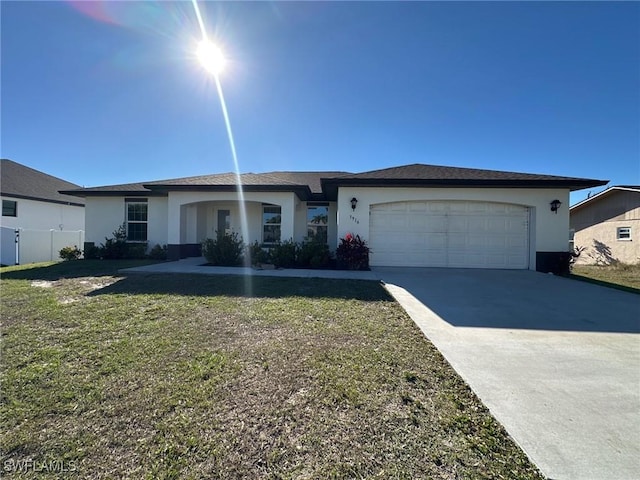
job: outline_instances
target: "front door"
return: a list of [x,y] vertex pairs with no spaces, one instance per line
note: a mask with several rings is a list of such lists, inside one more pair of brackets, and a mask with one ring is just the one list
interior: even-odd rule
[[231,234],[230,221],[230,210],[218,210],[217,227],[217,234],[222,234],[227,235]]

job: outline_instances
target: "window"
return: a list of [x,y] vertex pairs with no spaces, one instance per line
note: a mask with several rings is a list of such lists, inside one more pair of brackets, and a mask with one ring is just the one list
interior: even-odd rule
[[570,252],[573,252],[575,248],[575,229],[570,229],[569,234],[569,246]]
[[617,239],[620,240],[631,240],[631,227],[618,227],[617,230]]
[[328,215],[329,209],[328,204],[312,203],[307,203],[307,238],[311,240],[315,240],[323,243],[327,243],[328,233]]
[[125,199],[126,211],[126,219],[127,241],[134,242],[147,242],[148,212],[148,206],[147,199],[136,199]]
[[279,242],[281,238],[281,207],[279,206],[263,205],[263,243],[270,244]]
[[15,217],[17,217],[17,202],[15,201],[6,200],[2,200],[2,216]]

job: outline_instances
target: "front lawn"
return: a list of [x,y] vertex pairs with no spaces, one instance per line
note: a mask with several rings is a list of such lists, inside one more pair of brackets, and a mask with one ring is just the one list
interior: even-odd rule
[[261,478],[337,479],[348,478],[509,478],[544,478],[380,284],[362,281],[174,275],[114,276],[115,267],[85,269],[76,262],[32,269],[2,269],[2,323],[1,464],[6,478],[58,478],[62,469],[75,478],[218,478],[222,479]]
[[581,265],[575,265],[572,270],[572,275],[602,283],[608,286],[621,286],[626,289],[634,289],[640,294],[640,264],[631,265],[627,264],[619,264],[607,266]]

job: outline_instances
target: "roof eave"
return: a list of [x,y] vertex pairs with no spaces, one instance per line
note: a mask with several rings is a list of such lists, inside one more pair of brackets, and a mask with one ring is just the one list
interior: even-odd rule
[[596,201],[609,196],[617,191],[626,191],[631,192],[640,193],[640,190],[633,188],[616,186],[612,186],[592,196],[585,199],[570,207],[570,210],[575,210],[591,204]]
[[[51,199],[40,197],[25,195],[2,192],[1,195],[6,197],[37,201],[56,204],[65,205],[84,207],[84,204],[71,201],[60,200],[56,199]],[[62,194],[67,194],[62,192],[58,192]]]
[[[154,192],[162,192],[183,191],[218,192],[237,192],[240,190],[238,185],[182,185],[160,184],[144,184],[143,186]],[[290,192],[294,193],[302,200],[308,200],[314,196],[309,186],[303,185],[296,186],[294,185],[242,185],[242,192]]]
[[609,181],[585,179],[550,179],[526,180],[476,179],[337,179],[321,179],[322,188],[326,192],[337,191],[337,187],[360,187],[364,186],[375,187],[440,187],[454,188],[468,187],[491,188],[567,188],[572,191],[606,185]]

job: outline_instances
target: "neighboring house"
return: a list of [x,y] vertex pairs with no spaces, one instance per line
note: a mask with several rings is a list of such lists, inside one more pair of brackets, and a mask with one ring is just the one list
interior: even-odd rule
[[609,264],[619,262],[632,264],[640,262],[640,186],[613,186],[580,202],[570,208],[570,226],[573,244],[577,248],[585,248],[578,258],[576,264]]
[[[84,200],[77,197],[59,193],[60,190],[76,189],[80,186],[4,158],[0,162],[0,194],[2,201],[2,215],[0,224],[2,231],[1,264],[13,264],[17,262],[14,230],[28,231],[28,241],[25,234],[23,238],[30,247],[24,246],[20,264],[47,259],[58,259],[56,251],[52,257],[51,250],[53,242],[51,231],[60,232],[83,231],[85,222]],[[31,232],[40,232],[39,237],[47,237],[49,244],[47,248],[37,246],[43,243],[36,240],[37,235]],[[46,250],[46,252],[27,253],[27,250]]]
[[84,230],[84,200],[77,197],[59,193],[60,190],[78,189],[80,186],[25,166],[8,159],[1,159],[0,164],[0,193],[2,200],[2,214],[1,225],[5,227],[29,229],[50,230]]
[[[71,190],[63,192],[86,199],[86,243],[99,244],[125,221],[130,242],[147,242],[149,246],[167,244],[170,259],[200,255],[200,243],[204,238],[214,237],[217,231],[237,231],[246,243],[259,242],[266,246],[290,239],[301,241],[311,233],[325,237],[332,250],[347,233],[360,235],[371,247],[371,266],[420,266],[527,269],[560,272],[564,261],[568,269],[569,191],[607,184],[598,180],[415,164],[355,174],[343,172],[278,172],[241,174],[242,204],[236,175],[231,173]],[[242,233],[242,205],[246,214],[248,232]],[[555,200],[561,205],[553,212],[551,205]]]

